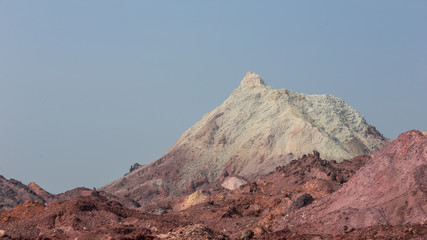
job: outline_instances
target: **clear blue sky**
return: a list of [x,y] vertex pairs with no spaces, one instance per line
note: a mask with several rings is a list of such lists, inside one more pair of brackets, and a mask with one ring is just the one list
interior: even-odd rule
[[223,102],[238,85],[248,70],[258,73],[271,86],[311,94],[331,94],[341,98],[362,113],[370,124],[374,125],[387,137],[392,138],[409,129],[427,129],[427,1],[359,0],[355,1],[97,1],[30,1],[0,0],[0,174],[26,182],[35,181],[50,192],[59,193],[78,186],[100,187],[118,178],[127,172],[131,164],[152,162],[168,150],[182,133],[208,112]]

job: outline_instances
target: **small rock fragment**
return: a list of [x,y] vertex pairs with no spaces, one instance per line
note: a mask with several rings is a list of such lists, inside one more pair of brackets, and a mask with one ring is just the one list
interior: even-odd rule
[[253,238],[254,234],[254,232],[250,230],[247,230],[242,233],[241,240],[248,240],[252,238]]

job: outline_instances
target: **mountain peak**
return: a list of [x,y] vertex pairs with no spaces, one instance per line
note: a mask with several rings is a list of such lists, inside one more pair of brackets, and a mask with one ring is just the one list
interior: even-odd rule
[[116,195],[134,198],[142,205],[166,197],[173,197],[193,192],[203,185],[219,184],[228,176],[236,176],[251,182],[256,176],[262,176],[293,159],[300,157],[315,150],[322,153],[322,158],[340,161],[362,154],[371,154],[388,143],[375,128],[367,124],[362,115],[339,98],[326,95],[309,95],[282,90],[277,90],[267,85],[260,76],[252,72],[248,72],[237,89],[219,106],[205,115],[199,122],[182,134],[174,146],[157,161],[139,168],[120,179],[102,188],[103,190]]
[[262,78],[254,72],[248,71],[245,76],[241,82],[240,86],[250,86],[248,87],[257,86],[265,86],[266,84]]

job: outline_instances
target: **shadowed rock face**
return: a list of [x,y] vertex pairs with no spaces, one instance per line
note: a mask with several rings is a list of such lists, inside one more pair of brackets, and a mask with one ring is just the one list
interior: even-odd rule
[[204,116],[201,120],[183,134],[169,151],[155,162],[136,169],[122,178],[103,187],[102,189],[118,196],[127,196],[143,204],[167,197],[173,197],[194,192],[199,187],[216,181],[223,175],[238,176],[250,181],[269,172],[293,159],[316,150],[322,153],[322,158],[339,161],[363,154],[371,154],[384,146],[387,142],[377,130],[366,122],[363,116],[340,99],[329,95],[307,95],[284,89],[278,90],[268,86],[256,73],[248,72],[240,85],[223,104]]
[[371,160],[355,174],[353,178],[338,191],[324,198],[317,203],[294,213],[276,225],[278,230],[284,226],[293,226],[293,231],[309,233],[320,233],[341,232],[348,228],[361,228],[370,226],[383,225],[427,224],[427,137],[418,131],[414,130],[402,134],[391,143],[373,155]]

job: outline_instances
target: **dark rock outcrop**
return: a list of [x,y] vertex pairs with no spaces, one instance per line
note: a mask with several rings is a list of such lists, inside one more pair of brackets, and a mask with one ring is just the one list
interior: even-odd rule
[[291,207],[295,209],[299,209],[306,206],[310,204],[314,201],[314,198],[309,194],[304,194],[298,198],[297,199],[293,204]]

